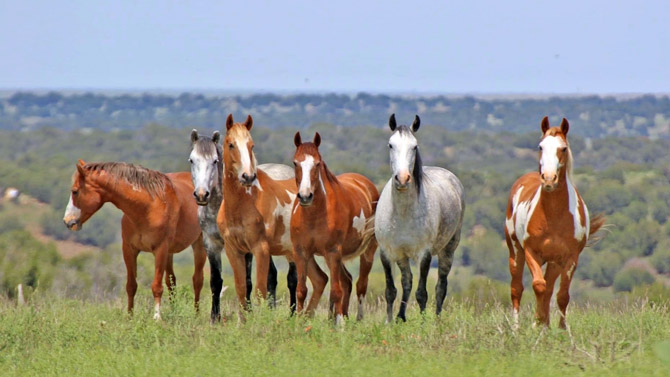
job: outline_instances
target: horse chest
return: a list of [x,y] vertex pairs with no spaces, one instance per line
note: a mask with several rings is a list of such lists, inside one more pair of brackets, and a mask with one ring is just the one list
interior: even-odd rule
[[384,250],[391,255],[392,259],[409,258],[413,258],[421,252],[433,248],[433,242],[437,237],[437,226],[431,222],[429,217],[421,213],[416,213],[411,216],[404,217],[398,216],[394,216],[390,218],[376,229],[377,240]]

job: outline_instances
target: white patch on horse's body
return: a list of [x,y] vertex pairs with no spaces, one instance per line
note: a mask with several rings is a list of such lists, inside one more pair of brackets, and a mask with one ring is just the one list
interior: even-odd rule
[[77,219],[79,219],[81,215],[81,210],[73,204],[72,197],[70,194],[68,205],[67,203],[67,206],[65,212],[64,218],[73,217]]
[[153,319],[156,320],[161,320],[160,308],[160,304],[159,303],[155,303],[154,314]]
[[286,192],[290,199],[288,203],[281,203],[278,197],[276,205],[273,215],[276,222],[281,216],[282,223],[284,226],[284,231],[280,238],[280,242],[283,247],[287,250],[293,250],[293,246],[291,242],[290,235],[290,231],[291,209],[296,195],[287,190]]
[[564,140],[556,136],[547,136],[541,141],[540,146],[542,149],[542,153],[540,159],[540,165],[543,172],[547,169],[547,172],[556,174],[561,167],[559,161],[557,154],[557,149],[568,147]]
[[366,218],[365,218],[363,209],[361,209],[360,215],[356,216],[353,217],[352,223],[352,227],[356,229],[358,232],[362,234],[362,233],[365,229]]
[[321,189],[326,196],[327,194],[324,183],[323,182],[322,177],[320,173],[320,171],[318,176],[319,180]]
[[579,209],[580,204],[582,204],[580,198],[579,198],[575,188],[569,178],[570,177],[566,177],[569,201],[569,210],[573,217],[574,227],[574,237],[577,241],[581,241],[585,236],[588,237],[587,228],[581,224],[581,215]]
[[568,270],[567,273],[568,278],[571,279],[573,274],[576,267],[576,263],[575,265],[574,261]]
[[509,235],[512,236],[514,233],[514,219],[518,203],[519,198],[522,193],[524,186],[520,186],[517,191],[513,197],[512,204],[512,213],[510,217],[506,219],[506,227]]
[[517,238],[522,244],[529,237],[528,230],[528,225],[542,193],[542,188],[540,185],[531,200],[518,203],[519,204],[513,208],[513,215],[515,228],[514,232]]

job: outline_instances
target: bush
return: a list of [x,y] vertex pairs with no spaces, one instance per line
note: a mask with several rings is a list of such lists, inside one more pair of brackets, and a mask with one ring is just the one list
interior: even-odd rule
[[656,279],[647,271],[642,269],[636,268],[631,268],[623,270],[616,274],[613,285],[616,292],[621,292],[625,291],[630,292],[636,287],[653,283]]
[[659,273],[670,273],[670,240],[665,239],[658,244],[653,253],[650,259],[651,263]]
[[49,288],[55,272],[55,268],[60,260],[54,245],[41,243],[25,230],[16,230],[0,235],[0,293],[12,298],[16,293],[16,286],[22,283],[27,293],[39,287],[45,289]]
[[622,266],[623,262],[622,257],[618,254],[607,251],[595,252],[592,250],[587,250],[580,256],[580,265],[577,270],[578,275],[582,278],[592,280],[597,287],[606,287],[611,285],[614,281],[615,276]]

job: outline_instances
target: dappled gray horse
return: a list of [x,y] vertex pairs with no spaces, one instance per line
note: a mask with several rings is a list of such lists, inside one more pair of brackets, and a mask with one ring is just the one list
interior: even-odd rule
[[[221,275],[221,253],[225,244],[219,232],[216,220],[223,199],[222,188],[222,181],[223,163],[219,132],[215,131],[211,137],[199,135],[195,129],[191,133],[192,150],[189,159],[191,166],[191,173],[195,189],[193,194],[199,207],[198,212],[199,223],[203,231],[203,238],[209,261],[211,274],[210,285],[212,292],[212,302],[211,321],[218,321],[220,317],[220,296],[223,283]],[[273,179],[289,179],[294,177],[294,169],[286,165],[278,164],[261,164],[258,168],[264,171]],[[275,306],[277,279],[277,270],[271,258],[268,276],[268,288],[270,304]],[[290,295],[291,312],[293,312],[296,303],[295,292],[297,284],[297,277],[294,263],[290,263],[287,279]],[[249,253],[245,257],[247,273],[247,300],[249,300],[252,291],[251,270],[253,255]]]
[[411,129],[404,125],[397,127],[394,113],[389,120],[389,126],[393,133],[389,141],[390,157],[392,176],[383,189],[377,206],[375,218],[375,234],[382,252],[380,254],[386,278],[387,322],[392,322],[393,304],[397,293],[393,279],[392,262],[396,262],[401,270],[403,292],[398,317],[401,321],[406,321],[405,311],[412,287],[412,274],[409,262],[410,258],[418,261],[420,274],[416,296],[421,312],[425,311],[428,295],[426,289],[426,281],[433,254],[438,254],[438,282],[436,288],[436,314],[440,314],[447,290],[447,277],[452,265],[454,251],[459,244],[464,208],[463,186],[456,176],[448,170],[437,167],[423,167],[416,138],[413,133],[419,129],[420,119],[416,116]]

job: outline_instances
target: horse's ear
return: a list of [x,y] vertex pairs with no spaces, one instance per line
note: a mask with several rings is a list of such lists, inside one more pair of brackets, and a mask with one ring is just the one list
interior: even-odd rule
[[569,130],[569,124],[566,118],[563,118],[560,126],[561,130],[564,135],[568,135],[567,134]]
[[253,125],[253,120],[251,116],[252,115],[248,115],[247,120],[246,118],[245,124],[244,124],[247,129],[248,130],[250,131]]
[[394,113],[390,116],[389,121],[389,126],[391,130],[391,131],[395,131],[395,130],[397,126],[396,119],[395,120],[395,115]]
[[227,118],[226,121],[226,129],[228,130],[232,127],[234,122],[233,123],[233,118],[232,113],[230,113]]
[[86,171],[84,169],[85,163],[83,160],[79,159],[76,165],[76,167],[81,176],[83,177],[86,175]]
[[319,147],[321,142],[321,138],[319,133],[317,132],[316,131],[313,141],[313,143],[317,146],[315,147]]
[[415,117],[414,121],[412,125],[412,130],[413,132],[417,132],[420,126],[420,119],[418,115],[415,115]]
[[218,130],[216,131],[214,131],[212,135],[212,141],[216,144],[218,144],[220,139],[220,134]]
[[302,143],[300,132],[299,131],[295,133],[294,140],[294,145],[297,147],[299,147]]
[[191,131],[190,138],[192,143],[195,143],[198,139],[198,133],[196,129],[194,129]]
[[541,125],[541,129],[544,135],[549,128],[550,128],[549,121],[547,116],[545,116],[542,120]]

